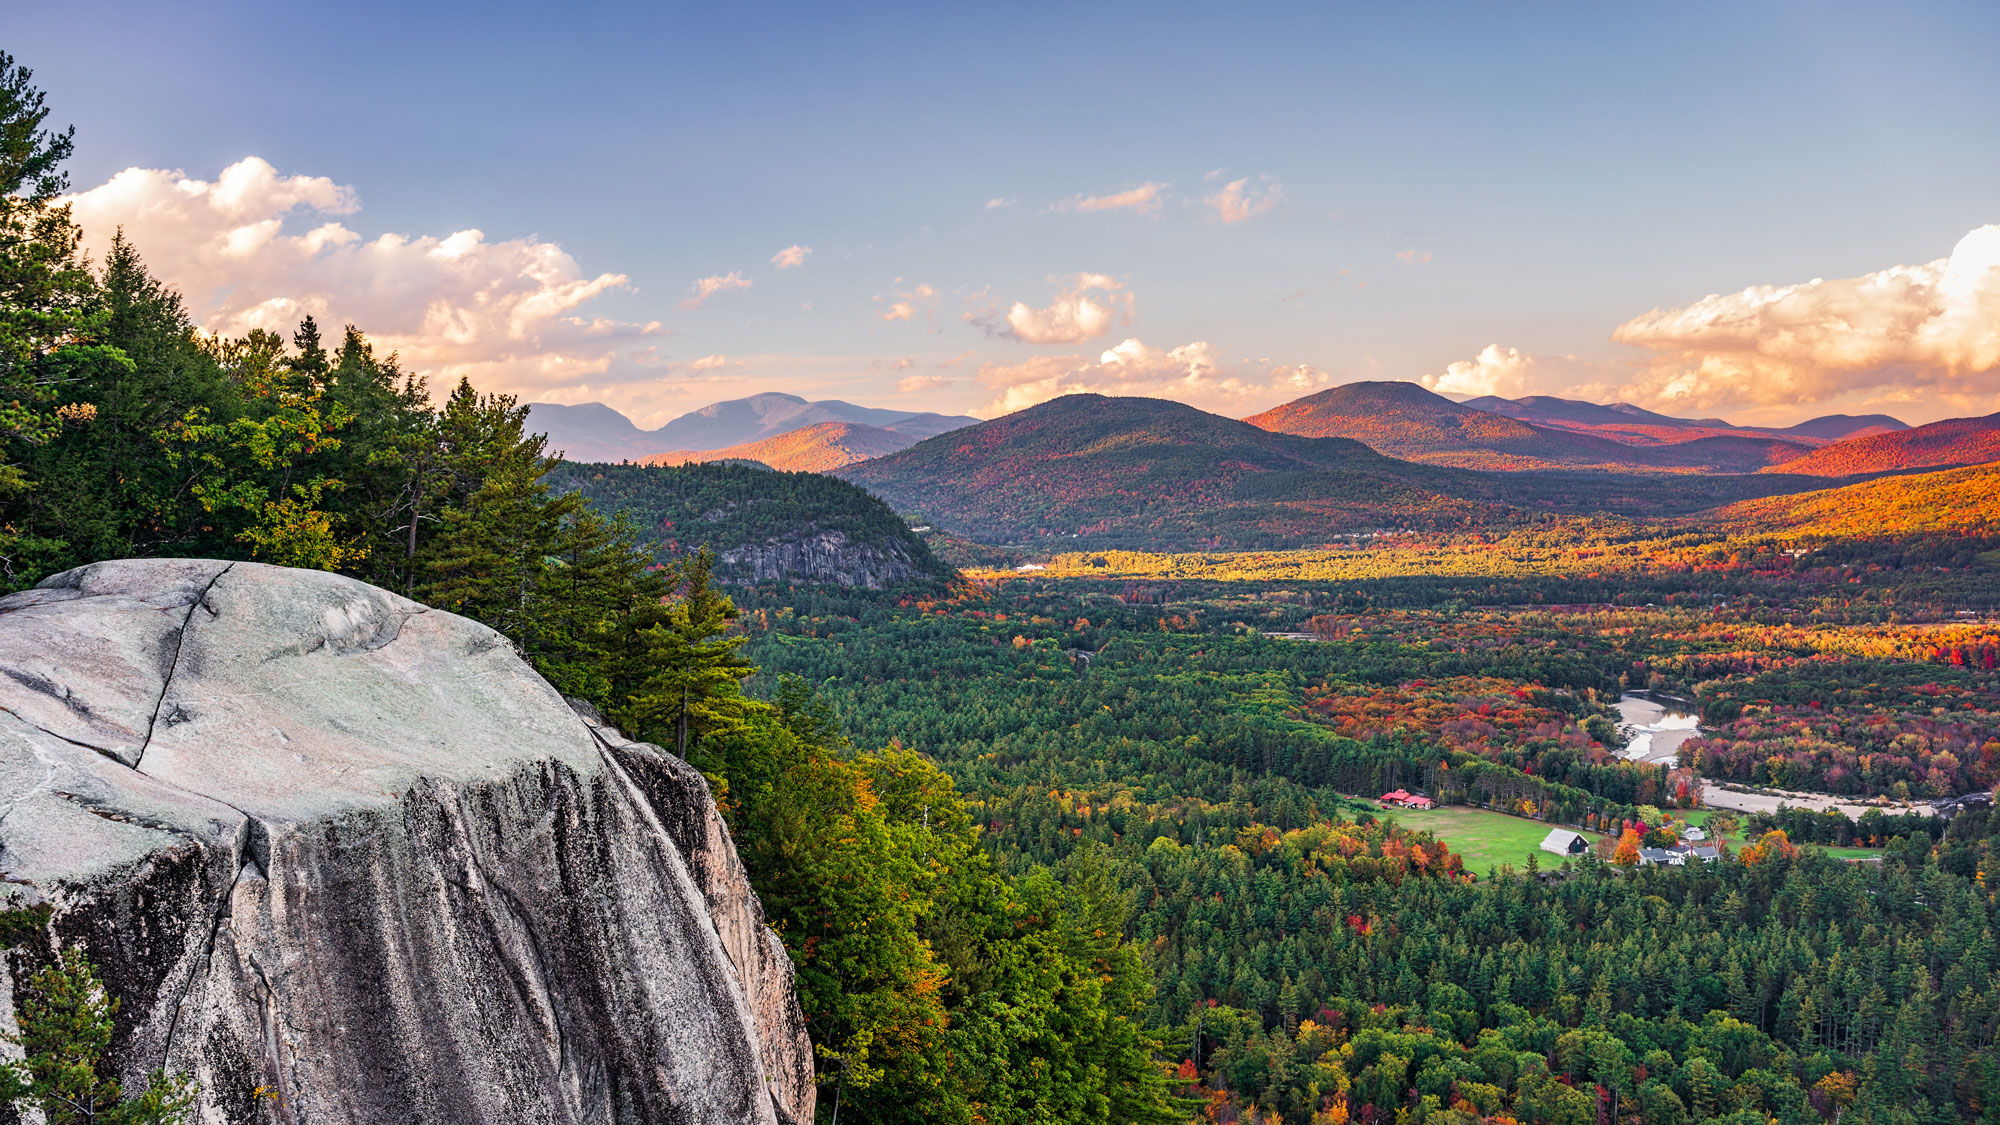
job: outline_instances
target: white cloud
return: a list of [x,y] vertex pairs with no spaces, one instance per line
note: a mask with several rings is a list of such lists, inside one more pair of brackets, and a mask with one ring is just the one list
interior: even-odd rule
[[1105,195],[1088,197],[1079,195],[1053,205],[1051,211],[1071,213],[1088,213],[1129,210],[1139,214],[1152,216],[1160,214],[1167,185],[1163,183],[1147,182],[1136,187]]
[[931,319],[938,295],[936,290],[928,284],[920,284],[910,289],[895,291],[888,297],[877,296],[874,300],[887,306],[878,317],[884,322],[911,321],[922,315],[927,320]]
[[1429,250],[1411,249],[1398,252],[1395,256],[1398,260],[1408,264],[1424,264],[1432,261],[1432,254]]
[[1273,183],[1257,188],[1250,188],[1248,177],[1228,182],[1216,193],[1204,200],[1214,212],[1217,220],[1226,224],[1241,223],[1269,212],[1281,202],[1283,197],[1282,185]]
[[1120,281],[1104,275],[1086,273],[1075,276],[1046,308],[1037,309],[1023,302],[1015,302],[1002,318],[996,307],[964,316],[991,335],[1036,344],[1068,344],[1104,336],[1115,324],[1130,325],[1136,309],[1133,294]]
[[996,394],[992,401],[976,413],[992,418],[1067,394],[1081,393],[1168,398],[1235,417],[1333,385],[1333,375],[1307,365],[1269,365],[1225,362],[1218,348],[1202,340],[1166,350],[1151,347],[1136,339],[1128,339],[1091,360],[1084,356],[1037,357],[1016,365],[984,364],[977,379]]
[[773,255],[770,261],[780,270],[800,267],[813,252],[812,248],[794,244]]
[[579,307],[607,292],[630,288],[625,274],[586,275],[561,247],[526,237],[490,243],[479,229],[439,236],[386,233],[369,238],[335,220],[359,211],[358,193],[325,177],[280,174],[268,162],[252,156],[227,167],[211,183],[171,170],[128,168],[101,185],[68,198],[89,250],[99,259],[120,225],[156,275],[181,290],[197,323],[210,332],[237,336],[255,327],[288,332],[308,313],[332,327],[350,321],[368,332],[380,351],[399,352],[406,367],[445,382],[466,375],[487,390],[531,391],[593,376],[651,351],[640,339],[665,334],[657,322],[642,324],[578,315]]
[[737,365],[726,355],[714,354],[675,364],[672,366],[692,372],[703,372],[724,370]]
[[1489,343],[1472,361],[1459,361],[1449,364],[1442,375],[1432,374],[1419,377],[1423,386],[1441,394],[1459,394],[1471,396],[1496,395],[1504,397],[1518,397],[1528,392],[1530,374],[1535,364],[1534,358],[1514,348]]
[[1009,198],[995,197],[988,200],[984,207],[987,209],[998,209],[1011,206],[1018,202],[1018,198]]
[[691,286],[692,295],[681,302],[682,307],[689,310],[698,309],[717,293],[731,290],[746,289],[752,286],[752,282],[740,276],[738,272],[732,271],[726,275],[711,276],[698,279]]
[[935,390],[951,384],[953,380],[945,376],[917,374],[905,377],[897,382],[896,389],[899,394],[912,394]]
[[1818,402],[1860,393],[1880,402],[1945,399],[1959,409],[1991,410],[1997,402],[1994,374],[2000,371],[2000,225],[1986,225],[1965,235],[1946,258],[1920,265],[1898,266],[1858,277],[1749,288],[1735,293],[1711,295],[1682,308],[1657,309],[1618,326],[1611,338],[1653,351],[1647,374],[1629,386],[1633,396],[1653,404],[1707,409],[1738,404],[1755,406]]

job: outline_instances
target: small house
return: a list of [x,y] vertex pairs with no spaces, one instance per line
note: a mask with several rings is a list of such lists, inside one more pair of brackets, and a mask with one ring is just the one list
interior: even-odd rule
[[1707,837],[1705,830],[1699,826],[1689,825],[1680,835],[1682,840],[1692,843],[1699,843],[1705,841]]
[[1564,856],[1580,855],[1588,850],[1588,842],[1580,833],[1558,828],[1551,830],[1540,845],[1541,850]]
[[1656,848],[1641,848],[1639,858],[1641,864],[1647,866],[1665,865],[1672,866],[1684,866],[1687,858],[1687,853],[1679,850]]
[[1415,809],[1432,809],[1435,805],[1434,800],[1422,794],[1408,792],[1400,788],[1381,795],[1379,801],[1385,807],[1399,807]]

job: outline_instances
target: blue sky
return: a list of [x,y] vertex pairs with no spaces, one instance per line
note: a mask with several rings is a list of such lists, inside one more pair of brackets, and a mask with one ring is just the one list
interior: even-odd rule
[[[825,6],[202,5],[199,11],[76,2],[13,12],[2,45],[32,69],[79,140],[72,185],[87,192],[128,168],[180,172],[91,198],[79,209],[94,240],[119,221],[219,331],[302,310],[360,322],[426,370],[542,398],[608,401],[652,423],[715,398],[769,389],[920,408],[991,413],[1071,388],[1159,394],[1238,415],[1350,378],[1426,378],[1442,390],[1580,393],[1760,421],[1883,406],[1914,421],[2000,406],[1982,325],[2000,315],[2000,281],[1979,238],[1962,257],[1951,338],[1851,340],[1857,322],[1895,322],[1944,299],[1920,285],[1884,312],[1870,284],[1754,300],[1760,333],[1793,341],[1782,348],[1740,338],[1741,306],[1710,305],[1611,335],[1651,310],[1689,310],[1705,297],[1935,263],[2000,215],[2000,8],[1990,5],[1567,5],[1169,6],[1165,5]],[[420,283],[395,254],[355,255],[386,233],[417,244],[479,230],[478,270]],[[269,182],[224,218],[159,209],[249,157],[270,165]],[[288,238],[337,221],[341,238],[232,256],[216,250],[231,229],[275,218]],[[548,279],[556,247],[582,280],[619,275],[584,298]],[[553,319],[477,323],[497,295]],[[1078,207],[1151,185],[1149,207]],[[747,279],[686,309],[698,278]],[[800,266],[779,270],[772,256],[793,245],[812,248]]]

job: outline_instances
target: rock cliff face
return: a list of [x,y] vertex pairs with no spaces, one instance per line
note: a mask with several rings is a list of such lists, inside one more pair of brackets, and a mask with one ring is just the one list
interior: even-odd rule
[[[345,578],[253,564],[160,559],[94,564],[0,601],[0,908],[51,905],[50,940],[85,945],[122,1003],[114,1049],[129,1080],[159,1065],[199,1079],[204,1123],[489,1123],[810,1122],[814,1098],[811,1054],[784,950],[771,933],[699,774],[654,747],[632,742],[561,698],[490,629]],[[0,971],[0,1002],[17,987],[32,955],[17,950]],[[12,1030],[13,1004],[2,1003],[0,1030]]]
[[929,576],[925,566],[913,558],[902,542],[893,539],[879,545],[850,542],[849,536],[842,531],[818,531],[732,547],[719,554],[718,576],[732,582],[751,584],[774,580],[833,584],[842,586],[881,589],[902,582]]

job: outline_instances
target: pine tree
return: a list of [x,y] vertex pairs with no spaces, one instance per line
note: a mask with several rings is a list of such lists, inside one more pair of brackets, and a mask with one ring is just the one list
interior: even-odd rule
[[738,613],[733,601],[713,588],[710,579],[714,557],[704,550],[687,561],[682,574],[682,586],[663,621],[642,631],[652,672],[627,701],[623,715],[631,728],[672,747],[684,758],[692,741],[740,729],[755,705],[742,694],[742,682],[756,667],[738,652],[747,638],[725,634]]
[[169,1076],[154,1070],[144,1090],[128,1101],[118,1080],[99,1071],[111,1042],[117,1001],[108,996],[84,952],[74,948],[59,951],[55,964],[34,973],[19,1004],[18,1033],[6,1037],[21,1050],[22,1059],[0,1067],[0,1106],[39,1110],[48,1125],[174,1125],[187,1119],[195,1105],[195,1087],[188,1075]]
[[81,231],[71,222],[69,205],[56,202],[69,186],[62,166],[73,150],[73,128],[56,131],[45,126],[49,115],[44,93],[32,84],[32,72],[0,51],[0,436],[32,442],[44,440],[60,425],[49,406],[61,377],[57,352],[68,350],[73,358],[103,325],[102,309],[79,251]]
[[297,350],[283,365],[292,377],[292,389],[301,393],[326,388],[332,367],[315,318],[307,314],[293,335],[293,345]]
[[538,457],[511,456],[494,468],[461,506],[446,510],[433,554],[427,563],[429,579],[420,591],[421,601],[476,618],[510,637],[525,651],[536,646],[539,630],[537,599],[548,570],[548,556],[556,547],[560,520],[580,502],[552,496],[540,480],[542,468]]

